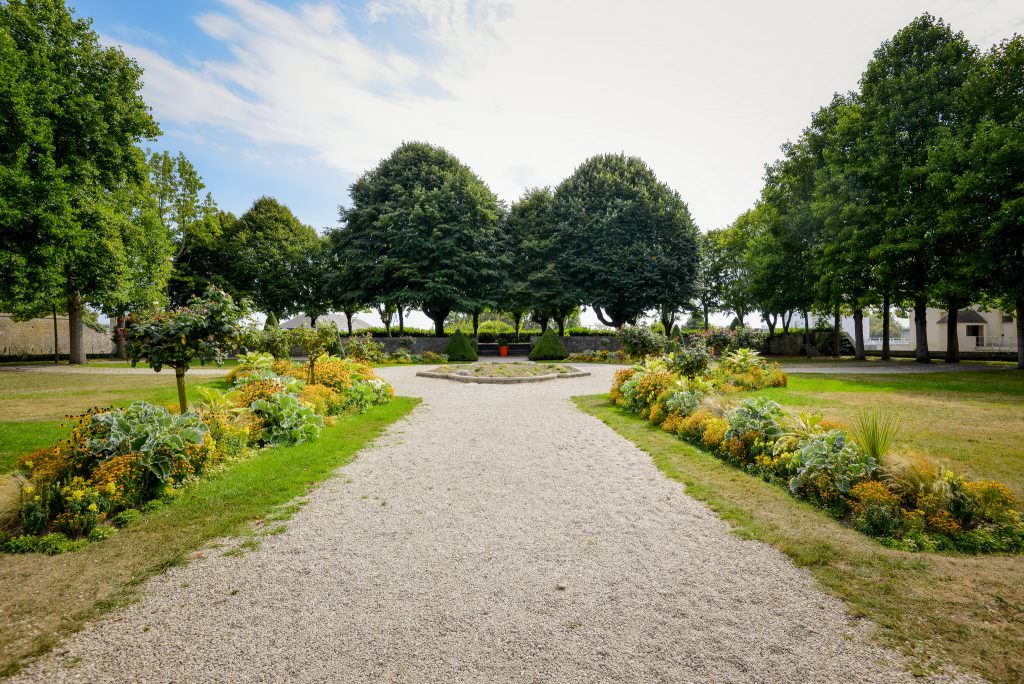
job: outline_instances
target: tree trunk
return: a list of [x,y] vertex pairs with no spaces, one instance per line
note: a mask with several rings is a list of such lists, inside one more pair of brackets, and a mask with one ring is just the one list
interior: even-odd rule
[[185,387],[185,375],[186,369],[182,366],[176,366],[175,371],[177,389],[180,411],[183,414],[187,412],[187,403]]
[[514,322],[515,338],[518,343],[520,333],[521,323],[523,315],[521,312],[513,312],[512,316]]
[[914,302],[915,347],[915,360],[920,363],[930,363],[927,335],[927,301],[921,297],[917,297]]
[[83,346],[84,324],[84,315],[82,299],[80,293],[76,292],[70,295],[68,305],[69,335],[69,364],[84,364],[86,360],[86,353]]
[[794,312],[791,310],[783,314],[782,320],[783,330],[783,334],[789,335],[789,329],[792,321],[792,317]]
[[558,333],[559,337],[564,336],[565,326],[566,317],[556,317],[555,319],[558,329]]
[[349,337],[351,337],[353,333],[353,326],[352,319],[354,315],[354,312],[349,310],[344,311],[346,318],[346,323]]
[[444,337],[445,333],[444,326],[445,320],[450,313],[450,309],[432,309],[424,308],[423,311],[430,319],[434,321],[435,327],[435,335],[438,337]]
[[772,339],[774,337],[776,325],[777,325],[778,317],[776,314],[772,314],[764,319],[769,329],[769,339]]
[[1015,312],[1016,318],[1015,324],[1017,344],[1018,362],[1017,368],[1024,370],[1024,295],[1021,295],[1016,298],[1016,308]]
[[809,313],[806,309],[803,313],[804,321],[804,342],[805,354],[807,358],[811,357],[809,329]]
[[837,305],[834,310],[833,348],[832,353],[833,357],[840,357],[841,331],[840,307]]
[[661,322],[663,326],[665,335],[670,337],[675,318],[675,313],[664,309],[660,314]]
[[400,335],[404,335],[404,308],[401,304],[398,308],[399,333]]
[[891,307],[890,296],[887,291],[883,296],[883,304],[882,345],[881,358],[888,361],[891,357],[890,342],[890,323]]
[[473,310],[472,314],[473,337],[478,337],[479,323],[479,310]]
[[949,309],[947,316],[947,337],[945,359],[945,363],[960,363],[960,357],[958,339],[958,309],[959,303],[954,300],[948,303]]
[[59,365],[59,341],[58,332],[57,311],[55,303],[52,308],[53,332],[53,336],[54,344],[53,348],[54,354],[54,364]]
[[122,314],[115,318],[114,324],[115,346],[115,357],[119,359],[127,359],[126,330],[126,316]]
[[534,312],[534,318],[540,326],[542,336],[545,331],[546,333],[549,323],[550,317],[546,315],[540,315],[536,312]]
[[865,360],[865,344],[863,328],[863,309],[859,306],[854,308],[853,315],[855,330],[855,356],[856,360],[861,361]]
[[703,309],[704,319],[704,323],[703,327],[705,331],[709,330],[710,325],[709,320],[709,315],[710,313],[708,304],[704,304]]

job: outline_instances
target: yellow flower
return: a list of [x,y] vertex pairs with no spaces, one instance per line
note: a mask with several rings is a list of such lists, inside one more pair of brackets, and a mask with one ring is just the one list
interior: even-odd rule
[[35,488],[31,485],[26,485],[24,488],[24,493],[27,495],[31,495],[35,490]]
[[92,512],[97,512],[98,508],[96,504],[94,503],[93,503],[88,506],[88,510]]
[[41,497],[38,495],[36,495],[33,500],[37,502],[40,501],[41,501]]

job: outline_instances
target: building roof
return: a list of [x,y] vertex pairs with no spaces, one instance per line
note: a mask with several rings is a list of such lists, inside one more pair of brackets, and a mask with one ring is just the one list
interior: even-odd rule
[[[342,314],[331,313],[318,317],[317,324],[332,322],[337,326],[339,330],[347,331],[347,323],[346,316]],[[310,327],[310,317],[303,315],[294,317],[283,322],[279,325],[283,329],[306,328]],[[368,323],[356,317],[353,317],[352,324],[353,330],[363,330],[371,327]]]
[[[957,320],[958,324],[986,324],[987,322],[978,312],[968,309],[958,309]],[[948,314],[941,317],[938,321],[939,324],[947,323],[948,318]]]

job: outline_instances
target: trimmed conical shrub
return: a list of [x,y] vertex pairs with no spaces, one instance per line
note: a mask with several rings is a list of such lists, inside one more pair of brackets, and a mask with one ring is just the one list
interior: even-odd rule
[[569,354],[563,342],[553,329],[548,329],[541,337],[533,347],[529,355],[529,359],[534,361],[549,360],[563,360],[567,358]]
[[476,361],[478,358],[477,352],[468,338],[460,331],[456,331],[449,340],[443,352],[447,357],[449,361],[458,362],[463,362]]

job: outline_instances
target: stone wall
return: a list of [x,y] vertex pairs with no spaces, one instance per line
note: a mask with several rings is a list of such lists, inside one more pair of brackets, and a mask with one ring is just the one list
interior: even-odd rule
[[[621,344],[617,337],[612,336],[571,336],[561,338],[567,349],[571,353],[587,350],[616,350],[621,348]],[[413,343],[412,353],[420,354],[426,351],[442,353],[450,338],[446,337],[412,337]],[[400,337],[396,335],[395,337],[374,338],[374,342],[382,345],[385,352],[392,353],[398,350]],[[530,340],[531,344],[537,341],[540,336],[532,336]]]
[[[0,314],[0,358],[11,360],[42,358],[53,358],[53,318],[41,318],[18,322],[14,321],[9,314]],[[82,343],[88,356],[103,356],[112,354],[113,344],[109,332],[100,332],[85,326]],[[57,316],[58,336],[58,352],[65,357],[69,354],[69,328],[67,316]]]

